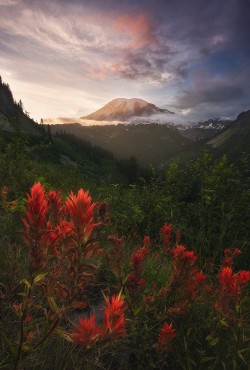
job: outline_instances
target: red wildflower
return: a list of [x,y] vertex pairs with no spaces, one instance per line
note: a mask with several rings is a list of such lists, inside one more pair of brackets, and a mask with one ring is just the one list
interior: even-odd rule
[[146,283],[145,279],[141,278],[140,278],[137,283],[139,287],[143,287],[147,284]]
[[233,276],[233,272],[231,267],[224,267],[220,270],[219,275],[219,281],[222,287],[227,288],[233,291],[234,293],[237,289],[236,284],[236,279],[234,274]]
[[134,252],[132,256],[132,260],[134,267],[135,270],[138,270],[141,266],[141,264],[143,257],[139,252]]
[[237,276],[237,280],[238,284],[243,285],[247,284],[250,280],[250,271],[241,270],[241,272],[240,270]]
[[205,274],[201,271],[199,272],[197,272],[194,277],[195,281],[196,281],[197,285],[202,286],[203,286],[204,282],[205,282],[206,278]]
[[195,251],[187,251],[185,246],[181,245],[176,245],[174,249],[172,249],[172,253],[174,256],[176,260],[182,261],[186,261],[190,264],[196,263],[197,257],[194,252]]
[[232,258],[230,257],[228,257],[224,259],[224,264],[228,266],[231,266],[233,262]]
[[25,320],[26,323],[30,323],[32,319],[31,320],[31,316],[30,313],[27,313]]
[[49,191],[49,193],[47,195],[48,202],[50,210],[50,218],[52,222],[54,225],[58,223],[60,216],[62,208],[62,202],[60,196],[61,192],[57,191]]
[[160,329],[159,340],[158,338],[158,343],[160,347],[168,347],[169,351],[171,349],[171,345],[173,340],[176,336],[176,332],[173,328],[171,322],[170,324],[164,323],[163,327]]
[[25,244],[29,247],[29,251],[30,269],[33,272],[39,270],[44,267],[46,262],[45,257],[47,252],[46,250],[46,246],[44,242],[44,237],[46,230],[46,216],[48,208],[47,202],[45,198],[45,194],[44,189],[40,183],[35,183],[32,187],[30,191],[30,195],[27,195],[28,199],[28,209],[25,213],[26,219],[22,219],[25,229],[23,237]]
[[93,220],[95,203],[92,203],[92,199],[89,195],[88,191],[85,191],[81,188],[76,196],[72,191],[69,197],[66,202],[66,206],[70,214],[74,227],[75,232],[79,240],[83,239],[85,243],[89,238],[93,230],[98,224],[94,224]]
[[150,245],[150,241],[151,243],[150,238],[149,236],[145,236],[143,240],[143,244],[147,249]]
[[234,248],[233,255],[236,256],[237,256],[241,254],[241,250],[237,248],[235,250]]
[[176,245],[174,249],[172,251],[172,255],[173,253],[174,257],[179,258],[183,258],[184,256],[184,252],[185,254],[186,248],[182,245]]
[[193,251],[186,251],[184,254],[184,259],[185,257],[187,261],[191,264],[195,263],[197,259],[197,257]]
[[90,315],[89,319],[84,318],[79,320],[79,325],[74,325],[76,332],[72,333],[71,336],[73,343],[78,344],[83,344],[88,348],[92,346],[102,335],[102,330],[99,328],[95,326],[95,315]]
[[104,330],[107,335],[111,335],[113,339],[114,338],[117,338],[124,335],[125,333],[125,318],[124,313],[127,308],[124,304],[124,300],[121,299],[119,295],[115,296],[112,296],[111,303],[109,298],[105,297],[105,301],[106,305],[104,312]]
[[30,196],[29,194],[27,195],[28,199],[28,209],[25,213],[27,220],[23,220],[25,227],[27,231],[31,229],[35,231],[39,229],[44,225],[47,211],[48,207],[47,202],[45,198],[45,194],[43,186],[39,183],[35,183],[32,187],[30,191]]
[[169,225],[164,225],[161,230],[163,236],[163,240],[165,247],[169,247],[171,240],[172,232],[173,228],[171,224],[167,224]]

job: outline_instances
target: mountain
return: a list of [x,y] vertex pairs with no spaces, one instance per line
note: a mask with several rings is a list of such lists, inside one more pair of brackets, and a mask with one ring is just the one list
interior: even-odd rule
[[207,144],[212,148],[213,148],[218,155],[225,154],[232,160],[239,160],[242,152],[244,152],[250,155],[250,110],[240,113],[236,119],[236,120],[232,122],[230,126],[222,132],[215,136],[213,139],[209,140]]
[[30,134],[35,135],[41,135],[43,132],[43,127],[38,125],[37,123],[32,120],[24,110],[23,104],[21,100],[18,103],[14,100],[12,92],[8,84],[3,82],[0,75],[0,129],[7,131],[19,131]]
[[78,137],[88,141],[94,145],[97,145],[105,149],[112,151],[117,158],[128,158],[134,155],[142,165],[150,163],[156,165],[160,164],[188,148],[192,147],[196,144],[192,141],[180,135],[178,131],[166,125],[153,123],[151,124],[126,124],[98,126],[83,126],[80,124],[64,124],[51,126],[52,133],[64,132],[73,134]]
[[231,120],[215,119],[209,119],[209,120],[201,122],[194,123],[183,125],[184,124],[175,125],[175,128],[178,129],[179,133],[188,138],[194,141],[201,141],[201,140],[205,141],[211,139],[222,132],[222,131],[231,126],[232,122]]
[[84,119],[100,121],[125,121],[132,118],[137,117],[144,116],[148,116],[161,113],[165,113],[174,114],[166,109],[159,108],[153,104],[141,99],[135,98],[130,99],[122,98],[117,98],[106,104],[106,105],[95,112],[87,116],[81,117],[81,119]]

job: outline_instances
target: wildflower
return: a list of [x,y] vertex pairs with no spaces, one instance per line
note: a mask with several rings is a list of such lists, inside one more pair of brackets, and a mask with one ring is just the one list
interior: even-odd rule
[[103,249],[99,248],[98,250],[97,248],[96,254],[98,255],[102,255],[103,253]]
[[197,258],[197,256],[195,255],[193,251],[186,251],[184,254],[184,256],[189,263],[192,264],[196,262]]
[[200,272],[196,272],[195,277],[194,275],[195,282],[196,280],[197,285],[202,286],[203,286],[204,282],[205,282],[206,278],[205,274],[201,271]]
[[145,279],[141,278],[142,279],[139,279],[137,283],[139,287],[143,287],[147,284],[146,283]]
[[163,236],[163,240],[165,247],[169,247],[171,240],[172,232],[173,228],[171,224],[167,224],[169,225],[164,225],[161,230],[161,232]]
[[123,336],[125,333],[125,319],[124,312],[125,312],[127,308],[124,304],[124,300],[120,298],[120,294],[116,296],[112,296],[111,301],[106,296],[105,299],[106,306],[104,312],[104,324],[103,322],[105,332],[107,336],[111,335],[113,339],[116,338]]
[[222,288],[230,290],[233,294],[234,293],[237,291],[237,287],[236,282],[237,284],[236,275],[233,274],[233,271],[231,267],[224,267],[220,270],[219,275],[219,281]]
[[28,199],[28,209],[25,213],[26,219],[22,219],[25,229],[23,237],[25,244],[29,247],[29,251],[30,271],[32,272],[37,271],[41,269],[45,266],[46,262],[46,252],[47,254],[46,246],[44,242],[44,236],[46,232],[46,216],[48,208],[47,202],[45,198],[45,194],[44,189],[40,183],[35,183],[32,187],[30,191],[30,195],[27,195]]
[[87,242],[93,230],[98,224],[94,224],[93,220],[95,203],[92,203],[92,200],[87,190],[86,192],[81,188],[76,196],[72,191],[69,197],[66,202],[66,206],[70,214],[73,223],[74,229],[78,239],[82,240],[85,242]]
[[32,341],[35,337],[36,336],[36,332],[33,331],[29,331],[27,334],[27,339],[28,341]]
[[234,248],[233,255],[236,256],[237,256],[241,254],[241,250],[237,248],[235,250]]
[[237,281],[240,285],[244,285],[248,283],[250,280],[250,271],[241,270],[241,272],[240,270],[237,276]]
[[172,342],[175,337],[176,337],[176,333],[175,329],[173,329],[172,323],[168,324],[169,323],[164,323],[164,324],[160,331],[158,342],[159,347],[168,347],[169,351],[171,348]]
[[62,209],[62,202],[60,196],[61,192],[53,191],[49,191],[49,192],[47,195],[48,204],[50,209],[50,218],[54,226],[55,225],[56,225],[59,221]]
[[176,245],[174,249],[172,250],[172,254],[173,254],[175,258],[183,258],[184,256],[184,252],[185,254],[186,248],[182,245]]
[[224,265],[229,266],[231,266],[233,262],[232,258],[230,257],[228,257],[224,259]]
[[30,323],[32,319],[31,320],[31,316],[30,313],[27,313],[25,320],[26,323]]
[[40,183],[35,183],[32,187],[30,191],[30,195],[26,195],[28,196],[28,209],[25,213],[26,217],[27,217],[27,221],[23,220],[26,230],[31,229],[36,231],[44,225],[45,221],[46,214],[48,207],[47,200],[46,202],[44,189]]
[[151,243],[150,238],[149,236],[145,236],[143,240],[143,244],[147,249],[150,245],[150,241]]
[[102,334],[102,330],[99,328],[95,326],[95,315],[90,315],[89,319],[84,318],[79,320],[79,325],[74,325],[76,332],[72,333],[70,335],[74,344],[83,344],[87,347],[90,348],[99,338]]
[[132,256],[132,260],[134,267],[135,270],[138,270],[141,266],[141,264],[143,257],[139,252],[134,252]]

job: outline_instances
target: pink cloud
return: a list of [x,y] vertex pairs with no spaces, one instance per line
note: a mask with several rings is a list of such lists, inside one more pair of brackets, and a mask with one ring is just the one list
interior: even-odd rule
[[151,44],[155,43],[156,39],[153,34],[153,27],[151,22],[145,15],[141,14],[136,15],[130,14],[124,14],[126,15],[119,16],[115,22],[114,27],[115,31],[121,34],[127,35],[132,38],[132,42],[130,42],[130,47],[144,47]]

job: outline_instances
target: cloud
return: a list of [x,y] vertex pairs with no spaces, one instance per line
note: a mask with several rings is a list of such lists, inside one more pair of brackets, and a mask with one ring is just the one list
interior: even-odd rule
[[[250,17],[248,0],[175,0],[136,0],[94,0],[90,1],[72,0],[37,1],[33,0],[0,0],[0,56],[1,69],[11,74],[13,84],[20,86],[30,86],[30,92],[40,85],[49,87],[58,101],[54,108],[66,104],[66,90],[76,98],[69,99],[73,112],[76,108],[72,101],[77,100],[77,107],[81,105],[78,96],[84,94],[83,105],[90,112],[100,107],[104,101],[114,97],[125,96],[151,97],[156,104],[163,99],[166,106],[173,106],[186,112],[200,111],[213,112],[213,108],[231,111],[234,103],[236,110],[246,105],[250,97],[248,85],[249,74],[245,72],[250,63],[250,49],[248,45],[250,37]],[[45,111],[49,101],[42,97]],[[64,115],[66,111],[55,114]],[[87,95],[91,101],[87,104]]]
[[0,6],[13,6],[17,4],[17,0],[0,0]]

